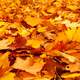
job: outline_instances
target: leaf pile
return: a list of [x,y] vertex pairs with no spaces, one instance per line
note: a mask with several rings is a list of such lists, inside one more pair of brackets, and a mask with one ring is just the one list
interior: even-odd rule
[[80,80],[80,0],[0,0],[0,80]]

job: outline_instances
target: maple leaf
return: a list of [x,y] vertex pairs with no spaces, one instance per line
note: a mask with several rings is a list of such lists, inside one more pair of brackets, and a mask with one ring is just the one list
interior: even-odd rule
[[71,41],[73,38],[76,32],[76,29],[70,29],[72,30],[69,29],[65,31],[65,34],[69,41]]
[[37,72],[40,72],[44,65],[45,64],[42,60],[34,62],[34,59],[28,58],[26,60],[20,59],[22,58],[17,57],[16,61],[13,66],[13,68],[23,70],[32,74],[37,74]]
[[9,72],[8,73],[4,75],[1,77],[0,76],[0,80],[14,80],[15,73]]
[[80,42],[80,36],[79,38],[80,33],[80,29],[79,27],[76,31],[75,35],[74,33],[73,41],[75,41]]
[[25,20],[29,25],[34,26],[38,25],[41,21],[40,19],[36,17],[35,19],[35,17],[27,16],[25,19]]
[[2,76],[8,71],[10,62],[9,63],[8,57],[10,53],[8,52],[6,52],[6,53],[0,56],[0,76]]
[[1,56],[0,57],[0,67],[6,68],[4,67],[9,67],[9,62],[8,57],[10,54],[10,52],[7,52]]
[[31,39],[27,40],[27,45],[30,45],[34,48],[39,48],[40,46],[43,42],[42,40],[34,39]]
[[6,53],[0,56],[0,80],[14,80],[14,78],[15,74],[11,72],[9,72],[10,70],[9,71],[10,65],[9,67],[10,61],[9,63],[8,57],[10,54],[10,52],[6,52]]
[[0,40],[0,49],[8,49],[10,44],[14,41],[14,38],[12,37],[8,37],[8,39],[6,39]]
[[68,40],[64,32],[61,32],[57,34],[59,35],[55,37],[56,44],[58,41],[62,41],[66,42]]

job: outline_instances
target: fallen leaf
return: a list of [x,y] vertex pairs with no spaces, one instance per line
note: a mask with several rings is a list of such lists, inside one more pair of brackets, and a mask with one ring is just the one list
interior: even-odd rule
[[4,75],[5,76],[0,77],[0,80],[14,80],[15,73],[10,72]]
[[64,32],[61,32],[57,34],[59,35],[55,37],[55,39],[56,43],[60,41],[67,42],[65,41],[69,41],[68,40]]
[[27,45],[30,45],[34,48],[40,48],[40,45],[44,42],[42,40],[34,39],[31,39],[27,40]]
[[27,16],[25,19],[26,23],[32,26],[34,26],[38,25],[41,21],[39,18],[31,17],[32,16]]
[[73,72],[80,71],[80,63],[76,62],[76,63],[71,64],[73,63],[71,63],[66,66],[66,70],[70,70],[68,71]]
[[40,72],[43,67],[45,63],[41,60],[41,61],[34,62],[34,60],[30,58],[25,59],[27,60],[20,59],[22,58],[17,57],[16,61],[13,66],[13,68],[23,70],[32,74],[37,74],[37,72]]
[[10,44],[14,41],[14,38],[12,37],[8,37],[8,39],[6,39],[0,40],[0,49],[8,49]]
[[69,29],[67,30],[65,30],[65,34],[69,41],[71,41],[73,38],[76,32],[76,29],[70,29],[72,30]]
[[71,78],[80,77],[80,73],[64,73],[60,76],[63,78]]
[[47,27],[38,27],[38,30],[36,31],[41,32],[45,32]]
[[7,52],[1,56],[0,57],[0,67],[5,68],[5,67],[9,67],[9,63],[10,63],[8,59],[8,57],[10,54],[10,52]]
[[80,33],[80,29],[79,27],[76,31],[75,35],[74,33],[73,41],[75,41],[80,42],[80,36],[79,38]]

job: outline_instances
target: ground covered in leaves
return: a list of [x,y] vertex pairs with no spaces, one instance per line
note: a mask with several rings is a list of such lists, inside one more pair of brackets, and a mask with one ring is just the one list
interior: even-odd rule
[[0,80],[80,80],[80,0],[0,0]]

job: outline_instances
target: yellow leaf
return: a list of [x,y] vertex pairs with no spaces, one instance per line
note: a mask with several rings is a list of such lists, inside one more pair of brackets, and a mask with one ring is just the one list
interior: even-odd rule
[[39,77],[33,80],[52,80],[50,79],[45,77],[39,78]]
[[8,37],[8,41],[11,45],[12,42],[14,42],[14,38],[12,37]]
[[[40,72],[43,67],[45,63],[44,62],[39,60],[40,61],[34,61],[34,59],[30,58],[25,59],[27,60],[20,59],[22,58],[17,58],[15,64],[14,62],[13,68],[17,69],[26,70],[24,71],[28,72],[32,74],[37,74],[35,73]],[[33,64],[33,62],[34,62],[34,63]]]
[[46,58],[47,57],[46,53],[42,53],[44,54],[40,55],[41,58]]
[[54,39],[56,39],[56,42],[61,41],[67,42],[66,41],[68,40],[64,32],[60,32],[59,34],[58,32],[58,36]]
[[42,43],[42,40],[33,39],[29,39],[27,42],[27,45],[31,45],[33,48],[39,48]]
[[67,59],[71,62],[76,62],[78,59],[75,57],[64,52],[64,53],[60,51],[56,50],[54,50],[54,54],[59,55],[57,56],[61,56]]
[[80,73],[65,73],[60,76],[63,78],[71,78],[80,77]]
[[78,6],[76,5],[69,5],[66,7],[74,11],[78,9]]
[[29,29],[27,29],[23,26],[17,23],[13,23],[15,24],[10,24],[9,28],[15,28],[19,31],[16,31],[17,33],[24,37],[25,36],[29,35],[30,33]]
[[0,67],[3,67],[4,68],[9,66],[9,62],[8,57],[10,54],[10,52],[7,52],[1,56],[0,57]]
[[14,80],[14,78],[15,74],[10,72],[6,74],[0,78],[0,80]]
[[10,37],[7,39],[0,40],[0,49],[6,49],[10,47],[8,47],[14,40],[14,38],[12,37]]
[[33,17],[29,16],[28,15],[25,19],[25,20],[29,25],[34,26],[35,26],[39,24],[41,20],[38,18]]
[[1,21],[0,22],[0,26],[2,26],[6,24],[5,22]]
[[75,33],[73,38],[73,42],[74,41],[80,42],[80,36],[79,38],[80,34],[80,28],[78,28]]
[[38,0],[42,3],[46,3],[48,1],[46,0]]
[[66,53],[62,53],[61,55],[66,58],[71,62],[76,62],[78,59],[77,58]]
[[47,12],[52,13],[54,13],[56,8],[52,7],[48,9]]
[[62,24],[65,24],[68,29],[70,26],[71,29],[75,29],[80,26],[80,23],[78,22],[70,22],[70,20],[66,20],[62,21]]
[[73,38],[76,31],[76,29],[70,29],[72,30],[69,29],[65,31],[66,37],[69,39],[67,40],[72,40],[72,38]]
[[39,27],[37,31],[40,32],[45,32],[47,27]]

